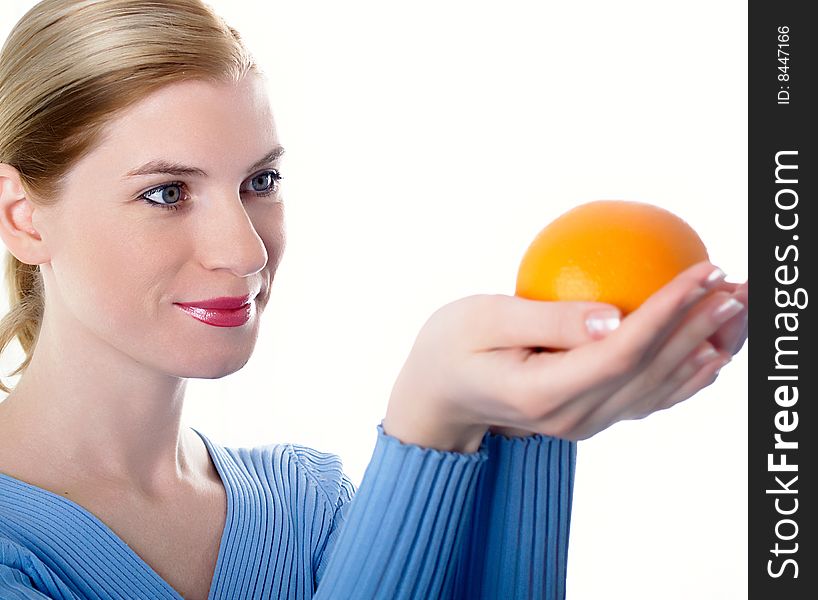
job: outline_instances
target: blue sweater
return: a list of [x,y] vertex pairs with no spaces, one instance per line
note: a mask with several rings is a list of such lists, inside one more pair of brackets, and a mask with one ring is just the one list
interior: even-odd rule
[[[387,599],[560,599],[565,597],[566,562],[576,443],[540,435],[511,439],[487,432],[477,453],[446,452],[405,443],[385,433],[379,423],[374,451],[358,490],[344,473],[338,456],[295,444],[276,444],[251,448],[225,448],[194,429],[204,441],[227,492],[227,516],[208,600],[284,599],[349,600]],[[68,599],[178,600],[182,597],[97,517],[69,499],[0,473],[0,600],[39,598]]]

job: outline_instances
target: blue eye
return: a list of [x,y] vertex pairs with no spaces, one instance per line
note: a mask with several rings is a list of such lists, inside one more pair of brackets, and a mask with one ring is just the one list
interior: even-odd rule
[[[180,210],[189,198],[183,182],[170,182],[156,187],[138,196],[151,207],[158,207],[169,210]],[[279,181],[284,178],[277,170],[273,169],[255,175],[249,180],[250,190],[241,189],[241,192],[249,191],[260,197],[268,196],[279,190]]]
[[152,189],[140,196],[144,201],[150,205],[172,210],[178,210],[183,202],[179,199],[183,197],[182,184],[175,182],[169,184],[165,184]]
[[265,196],[269,195],[278,189],[278,182],[283,178],[277,170],[269,170],[254,176],[250,181],[252,191],[261,196]]

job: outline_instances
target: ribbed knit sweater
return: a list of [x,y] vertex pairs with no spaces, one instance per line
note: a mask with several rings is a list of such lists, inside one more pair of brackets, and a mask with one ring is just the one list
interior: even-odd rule
[[[438,450],[405,443],[385,433],[379,423],[374,451],[357,491],[343,471],[339,456],[296,444],[284,443],[248,448],[226,448],[193,429],[204,441],[227,492],[227,515],[208,600],[284,599],[351,600],[446,599],[561,599],[565,597],[566,562],[576,449],[576,443],[540,435],[512,439],[487,432],[477,453]],[[101,520],[73,501],[0,472],[0,600],[37,598],[68,599],[178,600],[182,597]]]

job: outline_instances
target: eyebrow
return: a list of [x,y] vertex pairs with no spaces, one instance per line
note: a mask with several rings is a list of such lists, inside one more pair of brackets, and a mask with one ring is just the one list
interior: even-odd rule
[[[125,177],[131,177],[144,175],[161,174],[166,174],[178,176],[187,176],[194,175],[206,177],[207,173],[203,169],[161,159],[157,159],[148,162],[126,173]],[[280,158],[285,153],[285,149],[279,145],[258,161],[249,167],[248,171],[253,171]]]

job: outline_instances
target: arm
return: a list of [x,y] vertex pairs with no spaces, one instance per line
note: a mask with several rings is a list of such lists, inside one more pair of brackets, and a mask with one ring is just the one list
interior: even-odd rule
[[350,598],[358,600],[385,598],[392,600],[439,598],[451,597],[455,580],[457,560],[470,520],[478,477],[488,456],[485,444],[476,453],[463,453],[423,447],[412,443],[405,443],[385,432],[381,423],[377,426],[378,436],[373,454],[358,490],[350,501],[340,500],[327,544],[316,570],[317,588],[315,600]]
[[[707,290],[719,282],[711,264],[704,262],[687,269],[628,316],[618,330],[601,338],[584,324],[601,308],[608,314],[613,307],[590,302],[540,302],[500,295],[475,295],[450,304],[437,311],[424,325],[395,384],[373,457],[335,542],[315,598],[383,596],[394,598],[448,597],[454,591],[458,566],[480,559],[487,570],[495,567],[486,561],[499,557],[504,573],[502,580],[487,578],[485,584],[503,589],[541,586],[558,598],[564,571],[576,441],[593,435],[620,420],[640,418],[684,400],[712,382],[728,351],[704,354],[728,317],[717,309],[731,292],[722,289],[707,296]],[[487,427],[496,425],[562,439],[547,448],[568,473],[552,486],[553,469],[537,470],[537,464],[550,464],[550,458],[534,458],[535,476],[523,482],[512,477],[517,468],[515,445],[499,444],[497,473],[511,478],[505,486],[487,473],[478,493],[475,483],[487,456]],[[458,561],[473,507],[468,502],[479,497],[483,503],[477,513],[475,541],[485,541],[487,551]],[[528,556],[494,531],[520,532],[520,544],[530,542],[534,548]],[[502,512],[512,501],[523,507],[517,525]],[[548,493],[529,496],[531,482],[548,482]],[[553,524],[541,547],[535,537]],[[524,568],[531,582],[516,581]],[[538,354],[532,348],[563,349]],[[543,566],[543,578],[535,574]]]
[[[52,600],[56,598],[63,600],[76,600],[77,596],[45,566],[33,552],[8,538],[0,530],[0,598],[4,600]],[[0,515],[0,529],[2,529],[4,516]]]
[[511,438],[491,432],[487,437],[489,459],[478,480],[475,509],[466,538],[463,543],[458,576],[459,597],[477,600],[487,598],[557,600],[565,598],[566,567],[577,443],[538,434]]
[[15,568],[0,564],[0,597],[4,600],[50,600],[50,597],[36,590],[33,585],[30,578],[21,571]]
[[[463,598],[516,598],[553,599],[565,597],[566,567],[576,456],[576,443],[512,427],[490,426],[488,439],[489,459],[478,481],[475,513],[467,538],[464,542],[461,568],[458,574],[458,587]],[[746,339],[746,318],[729,321],[709,341],[721,352],[738,352]],[[747,303],[747,284],[732,290],[741,302]]]
[[[321,584],[315,597],[396,598],[531,598],[552,600],[564,597],[567,550],[576,450],[576,443],[540,435],[510,438],[500,435],[487,435],[477,454],[445,452],[399,441],[379,428],[375,452],[357,494],[345,474],[326,545],[317,560],[316,582]],[[440,477],[446,458],[461,466],[477,459],[473,490],[460,497],[462,502],[445,504],[445,497],[458,487],[450,477]],[[416,459],[437,461],[437,476],[430,485],[422,485],[411,463]],[[400,460],[404,466],[398,478],[388,475],[394,471],[382,464]],[[326,578],[327,567],[335,554],[346,557],[335,562],[336,577]],[[361,503],[363,492],[376,501]]]

